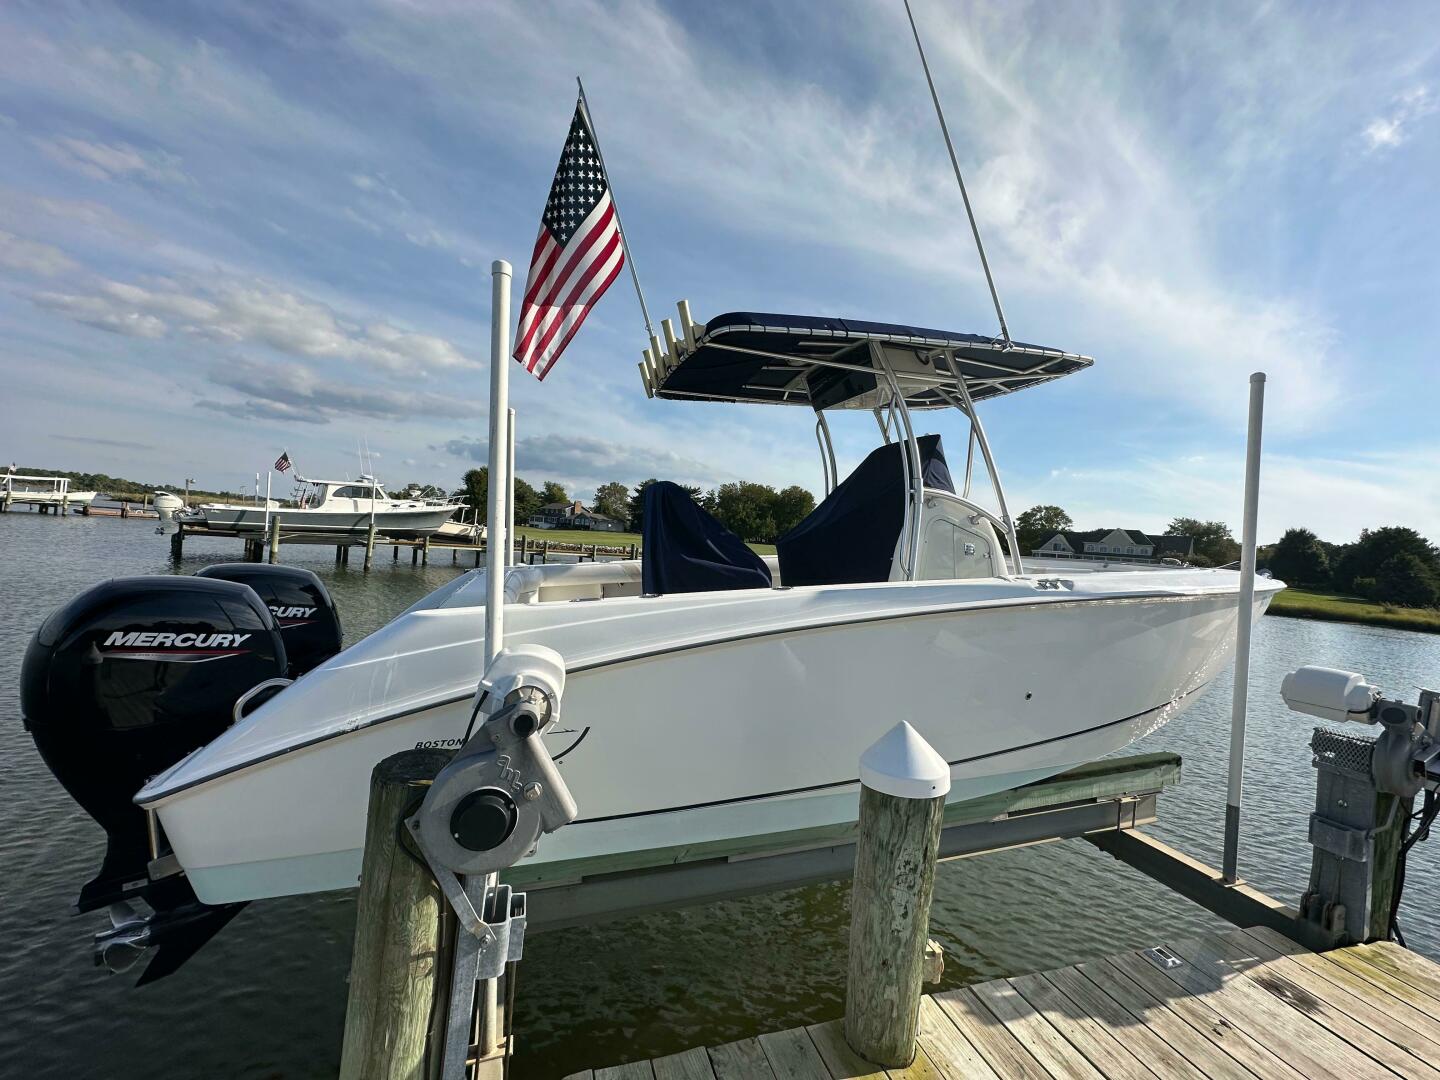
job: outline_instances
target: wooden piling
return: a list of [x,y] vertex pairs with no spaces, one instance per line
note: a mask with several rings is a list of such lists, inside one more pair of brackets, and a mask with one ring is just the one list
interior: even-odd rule
[[396,545],[392,545],[392,562],[398,562],[398,558],[399,548],[398,544]]
[[421,561],[422,565],[428,565],[428,559],[430,547],[430,536],[428,535],[422,539],[421,550]]
[[444,899],[424,862],[400,846],[401,819],[422,798],[426,786],[450,759],[450,752],[435,750],[408,750],[384,759],[372,771],[340,1072],[341,1080],[412,1080],[426,1075],[426,1048],[435,1004],[437,979],[445,979],[441,969]]
[[371,569],[374,552],[376,536],[376,530],[373,519],[368,528],[366,545],[363,564],[363,569],[367,572]]
[[268,563],[273,564],[279,562],[280,540],[280,531],[281,525],[279,515],[271,517],[269,525],[268,549]]
[[184,533],[184,523],[177,520],[175,532],[170,536],[170,550],[172,560],[179,561],[182,557]]
[[904,721],[887,732],[861,759],[861,798],[851,905],[851,924],[844,1032],[850,1048],[866,1059],[888,1068],[907,1068],[915,1057],[930,911],[944,804],[950,781],[948,764]]

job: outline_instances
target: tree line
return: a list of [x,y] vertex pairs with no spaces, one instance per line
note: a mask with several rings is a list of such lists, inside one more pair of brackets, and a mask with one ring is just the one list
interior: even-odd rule
[[[1401,525],[1362,530],[1357,540],[1343,545],[1320,540],[1313,531],[1302,527],[1288,529],[1275,544],[1257,546],[1257,566],[1290,585],[1356,596],[1398,606],[1419,608],[1440,606],[1440,549],[1415,530]],[[1165,534],[1191,536],[1195,552],[1186,560],[1196,566],[1222,566],[1238,561],[1241,549],[1226,523],[1181,517],[1171,520]],[[1029,508],[1016,519],[1017,536],[1024,554],[1038,547],[1057,532],[1074,529],[1070,516],[1058,506],[1044,505]]]
[[[738,480],[707,491],[695,486],[683,486],[699,505],[747,543],[770,543],[800,522],[816,506],[812,493],[797,485],[778,490],[768,485]],[[658,480],[650,478],[632,488],[617,481],[598,486],[591,507],[596,513],[624,522],[628,531],[639,532],[642,526],[644,491]],[[512,524],[523,525],[546,504],[571,502],[564,486],[554,481],[544,481],[539,488],[516,476]],[[488,468],[481,467],[467,471],[457,496],[471,508],[477,508],[483,519],[488,501]]]

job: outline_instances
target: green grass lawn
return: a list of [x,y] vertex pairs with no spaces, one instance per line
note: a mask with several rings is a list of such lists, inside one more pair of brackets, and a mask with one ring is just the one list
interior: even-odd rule
[[[609,532],[585,530],[543,529],[523,527],[516,530],[516,534],[525,537],[534,542],[542,542],[548,539],[553,544],[579,544],[587,547],[591,544],[627,548],[632,544],[641,545],[641,535],[629,532]],[[774,545],[750,544],[751,549],[762,555],[775,553]]]
[[1402,608],[1363,599],[1291,587],[1278,594],[1269,607],[1269,613],[1274,615],[1375,625],[1426,632],[1440,633],[1440,610]]

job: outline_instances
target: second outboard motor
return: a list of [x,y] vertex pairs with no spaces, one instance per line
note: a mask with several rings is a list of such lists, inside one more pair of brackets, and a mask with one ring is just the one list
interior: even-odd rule
[[281,629],[290,666],[289,676],[294,679],[316,667],[342,648],[342,632],[336,607],[328,591],[317,575],[308,569],[261,563],[239,562],[214,564],[197,572],[197,577],[222,579],[241,583],[251,587],[275,616]]
[[47,765],[70,794],[106,831],[109,843],[100,873],[82,889],[77,907],[83,912],[147,893],[149,863],[154,855],[147,816],[131,799],[148,779],[221,734],[232,722],[232,706],[241,695],[263,681],[287,675],[287,649],[275,617],[251,587],[213,578],[150,576],[112,579],[88,589],[49,616],[30,641],[21,669],[21,704],[23,719]]

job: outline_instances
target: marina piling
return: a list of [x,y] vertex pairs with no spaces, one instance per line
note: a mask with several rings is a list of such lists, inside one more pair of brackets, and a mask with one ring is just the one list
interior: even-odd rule
[[442,962],[444,899],[428,867],[401,846],[401,819],[419,803],[428,784],[451,757],[442,750],[408,750],[382,760],[372,772],[340,1073],[343,1080],[405,1080],[426,1076],[426,1055],[438,978],[444,978]]
[[376,537],[376,527],[372,518],[367,531],[367,537],[363,565],[363,569],[368,572],[371,568],[373,559]]
[[859,827],[851,902],[851,923],[844,1031],[851,1050],[868,1060],[890,1068],[907,1068],[915,1057],[930,912],[946,795],[950,786],[949,766],[908,723],[899,723],[862,755]]
[[280,519],[278,515],[272,516],[269,523],[268,552],[268,562],[273,565],[279,561],[280,539]]

